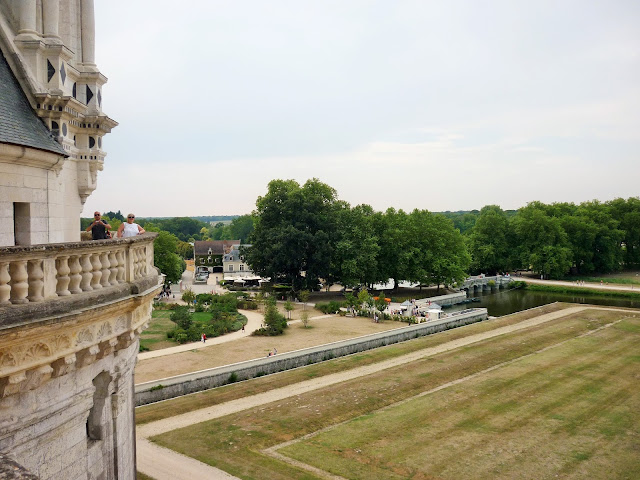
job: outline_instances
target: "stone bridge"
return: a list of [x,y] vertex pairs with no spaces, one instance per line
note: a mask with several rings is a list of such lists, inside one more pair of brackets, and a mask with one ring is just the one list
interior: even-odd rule
[[459,287],[461,290],[472,291],[488,289],[493,287],[498,288],[502,288],[512,282],[513,278],[508,275],[502,275],[490,276],[480,275],[478,276],[472,276],[467,278]]

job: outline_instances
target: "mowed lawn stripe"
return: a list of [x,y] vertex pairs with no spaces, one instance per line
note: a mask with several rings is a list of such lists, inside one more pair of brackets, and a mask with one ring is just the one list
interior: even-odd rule
[[445,390],[409,401],[349,422],[281,449],[280,453],[351,479],[368,478],[541,478],[640,478],[637,431],[640,423],[640,395],[637,390],[639,362],[632,360],[640,345],[640,333],[631,334],[624,328],[630,325],[640,326],[639,320],[624,320],[620,329],[617,325],[527,358]]
[[599,311],[595,313],[589,310],[580,319],[580,315],[494,338],[493,344],[484,342],[478,346],[477,355],[468,347],[407,364],[396,368],[304,394],[214,420],[167,433],[154,438],[158,443],[245,478],[317,478],[312,474],[283,465],[280,461],[268,458],[258,451],[373,411],[447,382],[535,351],[539,349],[579,335],[616,320],[627,314],[622,312]]
[[[488,332],[499,328],[512,326],[534,318],[538,315],[557,314],[562,315],[562,310],[576,307],[566,304],[552,304],[516,314],[466,326],[397,344],[301,368],[214,389],[169,400],[155,404],[136,408],[136,424],[141,425],[197,410],[291,385],[308,379],[317,378],[355,368],[373,364],[429,348],[433,348],[445,343]],[[600,323],[596,322],[594,328]]]

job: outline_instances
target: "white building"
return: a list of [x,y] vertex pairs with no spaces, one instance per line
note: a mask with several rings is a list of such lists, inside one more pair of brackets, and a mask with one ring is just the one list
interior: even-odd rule
[[240,250],[242,246],[237,244],[232,246],[230,250],[223,255],[223,279],[232,281],[238,279],[254,278],[254,274],[250,266],[246,263],[245,259]]

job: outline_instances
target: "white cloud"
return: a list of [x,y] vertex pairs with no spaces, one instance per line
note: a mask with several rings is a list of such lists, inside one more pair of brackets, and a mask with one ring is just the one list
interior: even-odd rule
[[[104,141],[109,155],[96,192],[88,199],[85,212],[94,208],[133,210],[139,215],[239,214],[249,212],[272,178],[319,178],[337,189],[340,196],[353,204],[368,203],[378,209],[395,208],[441,210],[474,209],[490,203],[513,209],[532,201],[581,201],[638,195],[636,180],[640,175],[640,90],[636,85],[640,74],[640,6],[632,2],[496,2],[485,4],[463,0],[448,2],[378,1],[243,2],[193,1],[176,10],[172,2],[112,2],[97,2],[97,61],[110,80],[105,90],[105,110],[121,124]],[[132,181],[142,190],[129,188]]]

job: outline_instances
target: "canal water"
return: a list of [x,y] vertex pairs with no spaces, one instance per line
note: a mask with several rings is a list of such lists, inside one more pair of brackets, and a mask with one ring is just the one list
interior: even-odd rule
[[577,303],[623,307],[640,308],[640,300],[588,295],[582,295],[529,291],[521,289],[503,290],[496,289],[492,291],[477,292],[469,294],[481,301],[445,307],[445,311],[454,311],[472,307],[477,308],[487,308],[489,316],[502,316],[535,307],[555,302]]

